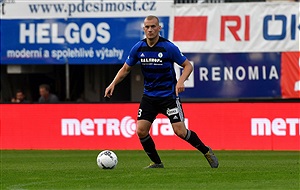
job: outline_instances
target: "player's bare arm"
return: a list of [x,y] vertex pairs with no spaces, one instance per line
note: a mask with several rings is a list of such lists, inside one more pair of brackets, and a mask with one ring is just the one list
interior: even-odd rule
[[192,65],[187,58],[182,65],[183,69],[183,70],[182,74],[178,80],[177,84],[176,85],[176,96],[179,96],[177,95],[185,90],[184,83],[186,81],[193,70],[193,66]]
[[110,98],[112,96],[115,86],[116,85],[122,81],[129,73],[131,70],[131,66],[127,65],[129,64],[124,63],[123,67],[119,70],[114,79],[108,87],[106,88],[104,97],[106,97]]

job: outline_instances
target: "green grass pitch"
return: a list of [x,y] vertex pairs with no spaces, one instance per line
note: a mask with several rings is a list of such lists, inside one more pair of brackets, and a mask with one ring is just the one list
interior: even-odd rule
[[196,151],[159,151],[161,157],[165,165],[165,169],[142,169],[150,163],[149,159],[143,151],[113,151],[117,154],[119,162],[116,168],[112,170],[107,170],[99,169],[96,163],[96,157],[100,151],[26,151],[1,150],[1,189],[17,190],[24,189],[105,189],[131,189],[156,189],[173,189],[187,190],[194,189],[217,189],[221,190],[234,189],[295,189],[300,190],[300,152],[294,151],[215,151],[220,163],[219,168],[215,169],[210,168],[203,155]]

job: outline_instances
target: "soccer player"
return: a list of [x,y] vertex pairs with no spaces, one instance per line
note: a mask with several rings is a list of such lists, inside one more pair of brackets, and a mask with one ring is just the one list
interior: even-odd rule
[[[180,51],[178,47],[168,40],[158,35],[162,27],[159,24],[159,19],[155,16],[151,15],[144,18],[144,26],[143,28],[146,38],[136,43],[132,48],[126,61],[121,69],[119,70],[111,84],[106,88],[104,97],[110,98],[113,94],[116,85],[122,81],[129,73],[134,65],[139,61],[144,78],[144,91],[138,112],[137,125],[136,132],[144,149],[144,150],[152,162],[147,168],[163,168],[164,166],[159,156],[152,138],[149,133],[152,123],[160,112],[161,113],[168,117],[171,123],[173,129],[176,135],[189,143],[203,154],[212,168],[217,168],[219,164],[217,158],[214,154],[211,148],[207,146],[202,142],[194,131],[187,129],[184,123],[184,115],[178,94],[184,91],[184,82],[189,76],[193,69],[193,67],[189,61]],[[174,69],[174,62],[183,67],[183,71],[177,82]]]

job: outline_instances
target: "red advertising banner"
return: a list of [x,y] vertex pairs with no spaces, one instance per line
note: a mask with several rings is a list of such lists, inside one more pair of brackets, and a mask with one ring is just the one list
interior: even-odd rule
[[283,52],[282,54],[281,61],[282,59],[281,68],[281,85],[282,97],[285,98],[300,98],[300,52]]
[[[132,104],[15,104],[1,104],[1,149],[118,149],[122,150],[126,149],[131,150],[142,149],[138,138],[135,133],[138,104]],[[185,122],[188,128],[195,131],[202,140],[216,150],[300,150],[300,103],[184,103],[183,106],[186,118]],[[194,148],[181,139],[175,136],[168,120],[165,116],[159,115],[152,125],[151,134],[155,142],[158,149],[169,150],[173,149],[182,150],[189,150]]]
[[174,35],[173,40],[176,41],[206,41],[207,31],[207,16],[194,16],[176,17],[175,15],[174,20]]

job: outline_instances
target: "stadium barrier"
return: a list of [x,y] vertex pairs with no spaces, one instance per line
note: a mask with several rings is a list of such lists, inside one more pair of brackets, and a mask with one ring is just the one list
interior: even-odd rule
[[[1,149],[55,149],[91,149],[140,150],[142,148],[135,133],[137,109],[139,105],[136,103],[129,103],[127,104],[8,104],[0,104],[1,114]],[[216,150],[300,150],[300,117],[299,110],[300,102],[270,103],[239,103],[184,103],[183,106],[186,118],[185,123],[188,128],[197,132],[201,139]],[[172,128],[167,118],[163,115],[159,115],[152,125],[151,134],[159,150],[189,150],[194,148],[174,135]]]

